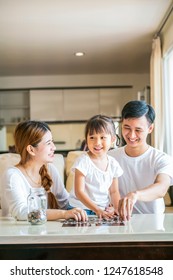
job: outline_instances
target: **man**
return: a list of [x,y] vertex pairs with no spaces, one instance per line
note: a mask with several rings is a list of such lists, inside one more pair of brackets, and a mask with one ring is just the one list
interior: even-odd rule
[[173,172],[173,162],[171,157],[147,144],[147,136],[152,132],[154,127],[155,111],[151,106],[144,101],[129,101],[124,107],[122,111],[122,135],[125,142],[125,146],[110,151],[109,154],[113,156],[117,160],[124,171],[123,175],[119,179],[119,187],[121,198],[119,205],[119,211],[120,217],[124,220],[129,220],[132,213],[163,213],[165,209],[164,199],[163,198],[172,182]]

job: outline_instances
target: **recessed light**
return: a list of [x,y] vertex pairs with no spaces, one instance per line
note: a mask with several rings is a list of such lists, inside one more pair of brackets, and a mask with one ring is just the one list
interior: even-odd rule
[[83,52],[77,52],[76,51],[75,56],[81,57],[79,56],[84,56],[86,54]]

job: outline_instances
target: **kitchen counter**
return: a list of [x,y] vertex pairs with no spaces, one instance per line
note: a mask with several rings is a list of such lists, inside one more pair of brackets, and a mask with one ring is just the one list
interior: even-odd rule
[[31,225],[26,221],[17,221],[12,218],[0,218],[0,259],[173,259],[173,214],[170,213],[156,215],[152,214],[145,214],[133,215],[131,220],[122,225],[117,224],[113,226],[104,225],[96,226],[94,222],[89,226],[63,226],[63,221],[49,221],[42,225]]

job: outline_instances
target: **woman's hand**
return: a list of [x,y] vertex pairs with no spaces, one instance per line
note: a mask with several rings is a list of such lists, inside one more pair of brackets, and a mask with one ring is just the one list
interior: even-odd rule
[[66,210],[64,217],[65,215],[65,219],[69,219],[72,218],[76,220],[77,221],[87,221],[88,219],[88,215],[87,217],[86,211],[80,208],[72,208],[74,209]]

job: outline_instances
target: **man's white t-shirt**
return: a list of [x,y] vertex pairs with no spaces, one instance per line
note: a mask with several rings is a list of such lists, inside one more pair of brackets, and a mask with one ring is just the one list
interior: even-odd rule
[[[119,163],[123,170],[123,175],[119,179],[119,187],[121,198],[128,194],[127,193],[142,189],[154,183],[157,175],[162,173],[169,175],[172,180],[173,176],[173,162],[171,157],[164,153],[150,146],[149,146],[148,150],[140,156],[136,157],[132,157],[128,156],[125,152],[125,147],[117,148],[119,149],[114,149],[109,151],[109,155],[113,156]],[[150,202],[137,201],[134,206],[133,213],[163,213],[165,209],[164,198],[159,198]]]

